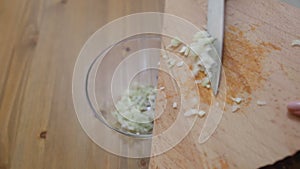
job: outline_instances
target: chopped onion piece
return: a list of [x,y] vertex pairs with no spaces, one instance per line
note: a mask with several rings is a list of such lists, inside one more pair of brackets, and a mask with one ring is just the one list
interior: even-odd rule
[[173,67],[176,63],[176,60],[172,58],[171,57],[168,61],[169,68]]
[[188,47],[187,47],[184,53],[184,56],[188,56],[190,52],[190,48]]
[[232,106],[232,111],[233,113],[239,110],[240,108],[240,106],[235,104]]
[[173,102],[172,108],[173,107],[175,110],[177,107],[177,102]]
[[189,110],[183,114],[185,115],[183,116],[189,116],[196,115],[198,112],[199,111],[195,109],[191,109]]
[[154,90],[155,92],[164,90],[166,88],[163,86],[159,88],[155,88]]
[[293,46],[300,46],[300,40],[293,40],[292,45]]
[[161,56],[165,59],[168,59],[168,56],[164,54],[164,55]]
[[183,43],[178,39],[180,38],[177,37],[172,39],[170,44],[168,45],[169,49],[171,47],[175,48],[173,47],[177,47]]
[[199,66],[194,64],[192,68],[192,72],[194,76],[198,76],[197,75],[200,71],[201,70]]
[[180,49],[179,53],[180,53],[184,54],[187,48],[188,47],[184,46]]
[[231,100],[236,103],[239,104],[241,103],[243,99],[238,97],[236,98],[231,97]]
[[200,117],[204,117],[206,113],[205,111],[200,110],[198,113],[198,114]]
[[203,87],[207,87],[205,86],[209,85],[210,82],[208,77],[204,77],[201,81],[201,84]]
[[175,65],[178,67],[180,67],[184,65],[184,62],[182,61],[180,62],[179,62]]
[[204,31],[200,31],[198,32],[194,35],[193,40],[196,41],[200,39],[205,38],[211,36],[207,33],[209,32]]
[[267,104],[266,101],[257,100],[256,104],[257,102],[257,105],[262,106],[266,105]]
[[202,83],[202,80],[195,80],[195,83],[198,84]]
[[204,117],[206,113],[205,111],[201,110],[200,111],[196,109],[191,109],[183,114],[185,115],[184,116],[200,115],[198,116],[203,117]]

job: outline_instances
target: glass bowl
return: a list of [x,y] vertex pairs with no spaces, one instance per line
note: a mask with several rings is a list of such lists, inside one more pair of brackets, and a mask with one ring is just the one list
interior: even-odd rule
[[[135,84],[153,86],[155,89],[157,85],[159,63],[161,51],[161,35],[155,34],[146,34],[148,33],[131,36],[111,46],[99,54],[91,64],[86,79],[86,92],[89,104],[92,109],[94,114],[97,119],[108,127],[118,132],[128,136],[141,137],[151,137],[152,131],[143,132],[135,132],[124,129],[116,118],[111,112],[118,111],[115,105],[125,92],[136,85]],[[140,124],[145,122],[136,122]]]

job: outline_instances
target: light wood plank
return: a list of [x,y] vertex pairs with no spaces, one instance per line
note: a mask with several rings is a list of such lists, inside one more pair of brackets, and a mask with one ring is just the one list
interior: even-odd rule
[[131,159],[121,158],[104,151],[91,141],[83,131],[76,117],[72,103],[71,84],[73,70],[76,59],[81,48],[90,35],[103,25],[117,18],[131,13],[151,11],[163,11],[165,2],[157,0],[153,1],[142,0],[144,1],[92,0],[83,1],[79,0],[26,0],[22,1],[16,0],[0,0],[0,114],[0,169],[7,169],[45,169],[108,168],[140,168],[140,159]]

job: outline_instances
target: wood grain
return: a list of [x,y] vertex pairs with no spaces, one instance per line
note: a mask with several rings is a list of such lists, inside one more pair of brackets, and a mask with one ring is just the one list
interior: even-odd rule
[[[287,115],[286,103],[293,100],[299,100],[300,86],[299,47],[291,47],[291,42],[295,39],[299,39],[300,33],[300,9],[279,1],[265,0],[266,1],[256,0],[251,1],[243,0],[226,0],[225,37],[223,67],[226,77],[221,80],[226,81],[227,97],[225,101],[226,105],[222,120],[216,131],[206,143],[200,145],[197,141],[205,119],[198,119],[192,130],[185,139],[164,154],[151,158],[150,169],[164,168],[227,169],[235,168],[240,169],[256,168],[272,163],[288,155],[294,154],[300,147],[300,122],[298,118]],[[188,20],[200,28],[205,27],[207,0],[191,0],[187,1],[173,0],[166,0],[165,12],[173,14]],[[241,104],[241,109],[236,113],[231,112],[232,101],[229,97],[241,97],[245,99]],[[156,120],[154,133],[163,131],[167,128],[158,128],[164,126],[164,119]],[[266,106],[259,106],[255,103],[259,99],[267,102]],[[153,151],[159,148],[159,142],[152,147]],[[160,117],[167,118],[175,118],[174,115]],[[171,140],[172,136],[164,141]],[[179,36],[183,33],[178,31]]]
[[80,169],[107,168],[111,169],[126,168],[139,168],[148,162],[143,160],[121,158],[104,151],[93,143],[82,130],[74,112],[71,91],[71,83],[74,64],[81,48],[90,35],[103,25],[117,18],[131,13],[151,11],[164,11],[164,2],[159,0],[151,1],[144,0],[140,1],[130,0],[126,1],[112,0],[26,0],[0,0],[0,7],[0,169]]

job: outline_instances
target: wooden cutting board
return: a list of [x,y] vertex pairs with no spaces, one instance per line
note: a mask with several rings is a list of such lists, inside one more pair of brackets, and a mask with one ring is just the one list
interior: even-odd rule
[[[300,39],[300,9],[276,0],[226,0],[225,35],[223,65],[225,76],[222,80],[227,82],[225,86],[227,94],[225,101],[226,105],[222,119],[213,135],[203,144],[198,144],[198,138],[206,118],[198,119],[190,132],[181,142],[165,153],[152,157],[150,161],[150,168],[165,168],[214,169],[227,169],[231,168],[246,169],[255,168],[272,163],[300,149],[300,119],[287,114],[286,103],[293,100],[300,100],[300,47],[291,47],[292,40]],[[206,25],[207,0],[167,0],[165,6],[165,12],[173,14],[188,20],[200,28]],[[177,114],[167,113],[155,121],[154,133],[160,133],[168,127],[170,122]],[[211,91],[205,90],[199,87],[202,105],[210,106],[211,96]],[[232,102],[230,97],[240,97],[245,98],[236,114],[231,112]],[[153,152],[157,151],[161,145],[153,139]],[[258,100],[267,101],[266,106],[260,106],[256,104]],[[160,85],[168,85],[169,80],[160,80]],[[171,104],[166,107],[169,113],[174,111]],[[164,143],[170,142],[167,137]],[[179,29],[177,33],[182,34]]]

